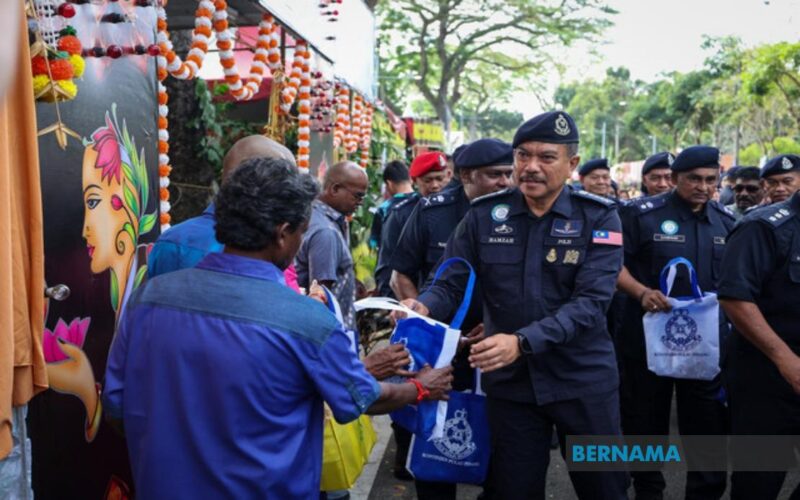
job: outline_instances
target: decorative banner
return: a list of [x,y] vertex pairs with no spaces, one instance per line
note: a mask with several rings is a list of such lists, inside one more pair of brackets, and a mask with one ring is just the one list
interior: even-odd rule
[[445,140],[443,127],[438,123],[425,123],[414,121],[414,139],[417,144],[422,143],[438,145],[443,145]]
[[[88,57],[77,99],[60,104],[61,119],[84,140],[69,142],[65,150],[60,149],[52,133],[39,138],[39,147],[44,211],[45,271],[47,285],[66,284],[72,293],[64,302],[50,301],[45,312],[44,348],[51,388],[30,402],[29,420],[33,451],[33,487],[37,498],[132,499],[132,482],[124,438],[104,422],[101,396],[106,360],[120,312],[133,290],[145,280],[147,253],[158,235],[159,177],[158,95],[155,58],[144,54],[127,54],[120,58]],[[146,46],[153,43],[157,16],[153,7],[135,7],[132,2],[75,4],[77,15],[71,20],[84,46],[118,44]],[[125,7],[131,23],[98,23],[98,13]],[[55,122],[55,106],[44,103],[36,105],[39,124]]]

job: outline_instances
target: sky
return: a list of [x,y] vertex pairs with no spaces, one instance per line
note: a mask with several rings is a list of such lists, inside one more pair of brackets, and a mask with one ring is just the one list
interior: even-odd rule
[[[603,79],[607,67],[625,66],[630,69],[632,78],[653,81],[663,72],[678,71],[683,72],[700,69],[709,53],[701,48],[703,35],[719,36],[738,35],[747,46],[784,41],[800,41],[800,0],[609,0],[609,4],[619,12],[612,18],[614,25],[607,30],[604,36],[606,43],[594,49],[603,57],[599,61],[590,55],[585,45],[569,49],[562,60],[568,62],[569,68],[563,80]],[[535,98],[525,93],[518,97],[529,105],[523,106],[525,118],[542,111]],[[556,73],[548,76],[550,96],[561,79]]]

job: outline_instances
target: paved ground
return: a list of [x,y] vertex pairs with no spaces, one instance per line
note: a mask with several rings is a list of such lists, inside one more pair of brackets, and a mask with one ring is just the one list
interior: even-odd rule
[[[356,486],[351,491],[351,495],[354,500],[379,500],[390,499],[411,500],[417,498],[413,482],[397,481],[392,474],[392,466],[394,458],[395,448],[388,417],[382,416],[373,419],[379,436],[379,441],[374,450],[370,461]],[[564,462],[557,450],[552,452],[547,481],[547,497],[551,499],[566,500],[577,498],[571,485]],[[678,500],[683,498],[684,475],[679,473],[669,473],[665,475],[668,488],[665,495],[666,500]],[[794,470],[787,478],[780,499],[788,499],[791,492],[800,482],[800,472]],[[482,490],[476,486],[460,485],[458,491],[458,500],[474,500]],[[673,432],[677,432],[674,415],[673,413]],[[628,494],[633,498],[631,489]],[[725,499],[730,498],[726,492]]]

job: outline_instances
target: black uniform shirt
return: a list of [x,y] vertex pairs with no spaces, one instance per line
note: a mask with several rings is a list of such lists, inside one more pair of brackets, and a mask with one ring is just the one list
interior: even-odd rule
[[[508,366],[484,376],[483,387],[491,397],[542,404],[613,390],[618,386],[618,374],[612,342],[607,330],[605,317],[622,263],[621,232],[620,221],[612,201],[584,192],[564,188],[549,212],[538,218],[530,210],[522,193],[517,189],[503,191],[477,199],[448,243],[444,258],[462,257],[474,266],[482,290],[483,316],[486,335],[519,332],[525,336],[532,351]],[[454,270],[420,297],[435,319],[445,317],[454,311],[463,296],[466,280],[463,272]]]
[[375,274],[376,278],[376,286],[381,296],[395,297],[389,285],[391,274],[390,260],[398,243],[403,228],[421,198],[419,194],[415,192],[402,198],[391,206],[384,221],[380,237],[379,251]]

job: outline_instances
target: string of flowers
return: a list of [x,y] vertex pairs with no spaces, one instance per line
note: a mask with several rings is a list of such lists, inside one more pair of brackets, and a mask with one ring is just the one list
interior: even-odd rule
[[348,154],[353,154],[357,152],[360,140],[361,132],[361,120],[363,105],[363,100],[360,94],[354,91],[352,114],[352,124],[348,134],[348,137],[346,145],[346,150]]
[[284,114],[288,114],[296,98],[299,88],[301,84],[303,68],[303,63],[306,57],[307,46],[303,40],[298,40],[295,48],[294,57],[289,75],[289,79],[287,84],[281,92],[281,109]]
[[349,91],[346,86],[337,84],[337,100],[336,108],[337,114],[334,132],[333,147],[337,148],[345,144],[350,128],[350,106]]
[[37,100],[49,102],[73,100],[79,91],[73,79],[82,77],[85,67],[85,62],[81,55],[82,47],[75,30],[72,26],[67,26],[59,32],[59,37],[56,43],[56,50],[45,44],[40,44],[41,49],[39,54],[32,57],[31,62],[32,67],[34,95]]
[[[281,66],[280,41],[279,28],[272,16],[267,14],[262,21],[264,25],[264,30],[269,29],[269,32],[265,34],[267,43],[267,60],[269,68],[273,73],[282,69]],[[258,42],[260,47],[261,38]],[[261,29],[258,34],[262,34]]]
[[364,118],[362,119],[360,148],[361,154],[360,166],[366,169],[369,163],[373,115],[374,111],[372,105],[368,103],[366,103],[364,111]]
[[162,1],[157,4],[157,30],[156,41],[160,49],[161,54],[166,60],[165,70],[176,79],[189,80],[195,78],[201,68],[208,50],[208,45],[212,35],[212,18],[216,11],[215,4],[208,0],[201,0],[195,13],[195,28],[192,35],[191,47],[185,62],[176,54],[169,36],[166,12]]
[[171,169],[169,155],[168,112],[168,97],[167,90],[163,83],[168,74],[167,63],[166,57],[158,56],[157,61],[158,89],[158,142],[159,148],[158,163],[159,181],[160,211],[160,217],[159,221],[162,233],[170,227],[171,217],[169,213],[171,209],[169,201],[169,192],[168,187],[170,183],[169,176]]
[[310,166],[310,146],[311,106],[311,89],[310,52],[306,47],[302,55],[302,73],[299,91],[298,114],[298,143],[297,166],[303,172],[307,172]]

